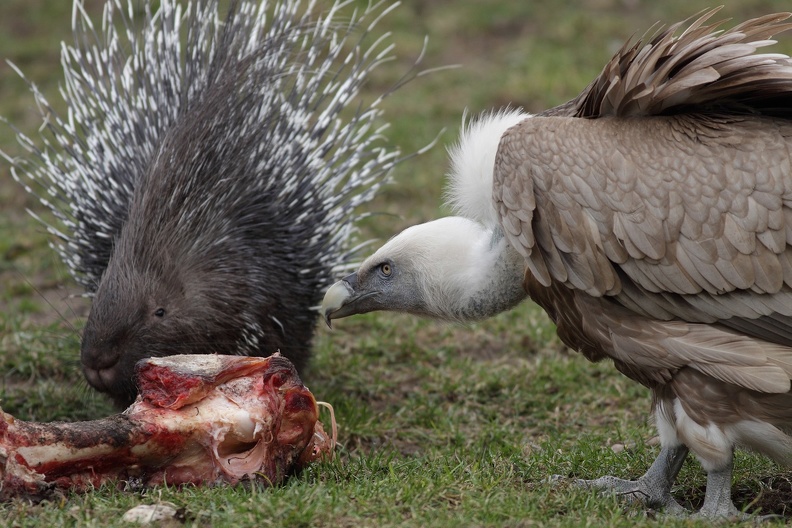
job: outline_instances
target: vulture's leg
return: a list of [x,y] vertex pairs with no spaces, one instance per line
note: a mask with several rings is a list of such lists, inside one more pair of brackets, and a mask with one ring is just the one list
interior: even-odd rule
[[689,513],[671,495],[670,490],[677,476],[688,453],[688,448],[683,445],[672,447],[663,447],[660,453],[647,472],[641,477],[634,481],[621,479],[611,476],[606,476],[593,480],[577,480],[578,484],[588,487],[596,488],[622,495],[631,500],[639,500],[651,507],[661,508],[670,514],[685,514]]
[[708,472],[704,504],[698,514],[699,516],[711,519],[736,517],[741,518],[746,517],[734,505],[731,498],[731,485],[733,466],[731,459],[727,466],[721,469]]

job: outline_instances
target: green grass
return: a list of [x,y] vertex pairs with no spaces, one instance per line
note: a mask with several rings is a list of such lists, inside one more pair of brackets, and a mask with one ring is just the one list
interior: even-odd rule
[[[122,526],[122,513],[136,505],[170,501],[181,509],[180,517],[164,526],[664,526],[705,525],[689,520],[668,520],[635,505],[570,486],[566,479],[550,485],[548,475],[591,479],[606,473],[631,478],[641,475],[657,454],[647,391],[618,374],[609,363],[593,365],[562,347],[545,315],[528,302],[512,312],[469,327],[441,325],[400,315],[371,314],[337,322],[335,332],[319,327],[313,365],[304,379],[318,398],[334,404],[340,428],[340,445],[334,461],[314,465],[276,489],[224,488],[154,488],[141,493],[123,492],[110,487],[37,505],[18,500],[0,506],[6,526]],[[710,5],[704,1],[628,2],[609,0],[512,2],[507,0],[409,0],[382,23],[397,43],[398,59],[380,70],[370,84],[372,95],[393,83],[412,62],[429,35],[425,68],[459,63],[460,67],[418,78],[383,103],[392,124],[388,137],[407,154],[425,146],[444,130],[436,148],[397,167],[393,182],[370,208],[380,213],[364,221],[364,235],[384,239],[406,226],[445,213],[440,203],[446,164],[445,147],[455,139],[464,108],[474,113],[512,103],[535,112],[573,97],[592,79],[623,39],[641,34],[656,21],[674,22]],[[79,329],[89,307],[48,245],[49,237],[23,210],[39,206],[11,180],[7,167],[1,166],[0,177],[0,400],[5,411],[27,420],[90,419],[111,413],[110,405],[86,386],[78,369]],[[54,101],[59,79],[58,42],[69,38],[70,2],[7,0],[0,5],[0,55],[17,63]],[[790,494],[790,475],[759,456],[738,454],[733,493],[739,506],[783,513]],[[3,62],[0,66],[0,113],[28,133],[39,127],[35,106],[24,85]],[[696,461],[687,462],[673,491],[685,505],[699,507],[703,498],[704,476]],[[787,1],[746,0],[722,13],[736,19],[788,8]],[[12,133],[0,125],[0,149],[15,151]],[[792,51],[792,41],[785,37],[777,49]],[[93,0],[87,6],[96,14],[101,2]]]

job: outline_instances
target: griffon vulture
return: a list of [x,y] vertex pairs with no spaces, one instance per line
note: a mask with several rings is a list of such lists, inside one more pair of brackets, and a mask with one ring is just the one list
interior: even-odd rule
[[476,320],[498,314],[529,297],[550,315],[563,342],[593,361],[609,358],[623,374],[651,389],[655,419],[663,450],[646,474],[634,482],[605,476],[588,484],[645,497],[648,503],[678,513],[684,512],[669,491],[689,450],[697,456],[709,476],[701,516],[739,515],[730,497],[734,447],[750,448],[784,464],[792,462],[792,161],[792,59],[782,54],[756,53],[773,35],[791,28],[787,14],[766,15],[721,32],[707,22],[717,10],[706,12],[680,32],[682,22],[644,42],[623,46],[582,94],[566,104],[533,116],[512,109],[486,115],[464,127],[459,143],[451,150],[450,201],[458,215],[414,226],[398,234],[363,262],[359,270],[333,285],[326,294],[322,310],[326,320],[377,310],[397,311],[456,321]]

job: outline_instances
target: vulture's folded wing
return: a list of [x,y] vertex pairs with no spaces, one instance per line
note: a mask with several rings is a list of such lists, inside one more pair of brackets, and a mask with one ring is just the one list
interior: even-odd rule
[[695,294],[705,291],[715,294],[748,289],[758,292],[777,293],[784,283],[792,286],[792,253],[786,248],[792,237],[786,221],[792,225],[792,170],[788,143],[792,137],[792,122],[753,116],[720,116],[685,115],[665,117],[581,119],[535,117],[524,121],[504,134],[496,161],[494,193],[501,222],[513,245],[531,260],[538,278],[546,282],[552,277],[596,296],[620,291],[616,265],[647,291]]
[[[782,54],[755,53],[775,34],[789,29],[787,12],[753,19],[725,31],[717,31],[718,23],[704,25],[718,9],[703,13],[676,36],[682,22],[648,40],[621,48],[594,81],[575,100],[516,125],[503,136],[495,163],[493,196],[500,221],[511,243],[529,259],[529,266],[538,280],[547,286],[551,278],[594,295],[617,294],[624,290],[623,276],[636,283],[639,291],[693,296],[705,292],[714,296],[729,292],[780,293],[792,283],[792,266],[786,246],[792,239],[785,226],[792,225],[792,214],[786,206],[790,197],[790,109],[792,105],[792,59]],[[657,318],[679,317],[673,310],[664,316],[654,313]],[[717,320],[717,306],[706,310]],[[758,309],[759,314],[768,315],[776,309]],[[747,307],[748,317],[755,316],[756,308]]]
[[[750,115],[723,115],[682,114],[670,116],[586,119],[559,117],[530,117],[508,131],[502,139],[496,160],[493,192],[499,219],[509,241],[526,257],[528,268],[543,285],[555,281],[595,296],[612,295],[635,312],[659,319],[679,319],[709,323],[735,318],[734,325],[765,325],[783,336],[772,341],[792,343],[792,208],[792,169],[789,150],[792,123],[783,119]],[[740,329],[758,337],[768,328]]]

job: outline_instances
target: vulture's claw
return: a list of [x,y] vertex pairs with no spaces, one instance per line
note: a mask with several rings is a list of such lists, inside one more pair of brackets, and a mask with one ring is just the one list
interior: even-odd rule
[[620,495],[631,501],[640,501],[650,507],[662,509],[666,514],[677,516],[686,516],[691,514],[673,498],[670,491],[680,469],[688,453],[688,448],[684,446],[679,446],[672,448],[663,448],[653,464],[643,476],[634,481],[621,479],[611,476],[605,476],[592,480],[577,480],[576,484],[589,488],[594,488]]
[[655,487],[653,482],[644,476],[636,480],[621,479],[613,476],[605,476],[592,480],[577,479],[574,483],[582,487],[599,489],[606,493],[613,493],[625,498],[629,501],[639,501],[649,507],[661,510],[667,515],[683,517],[691,513],[676,501],[668,490]]

